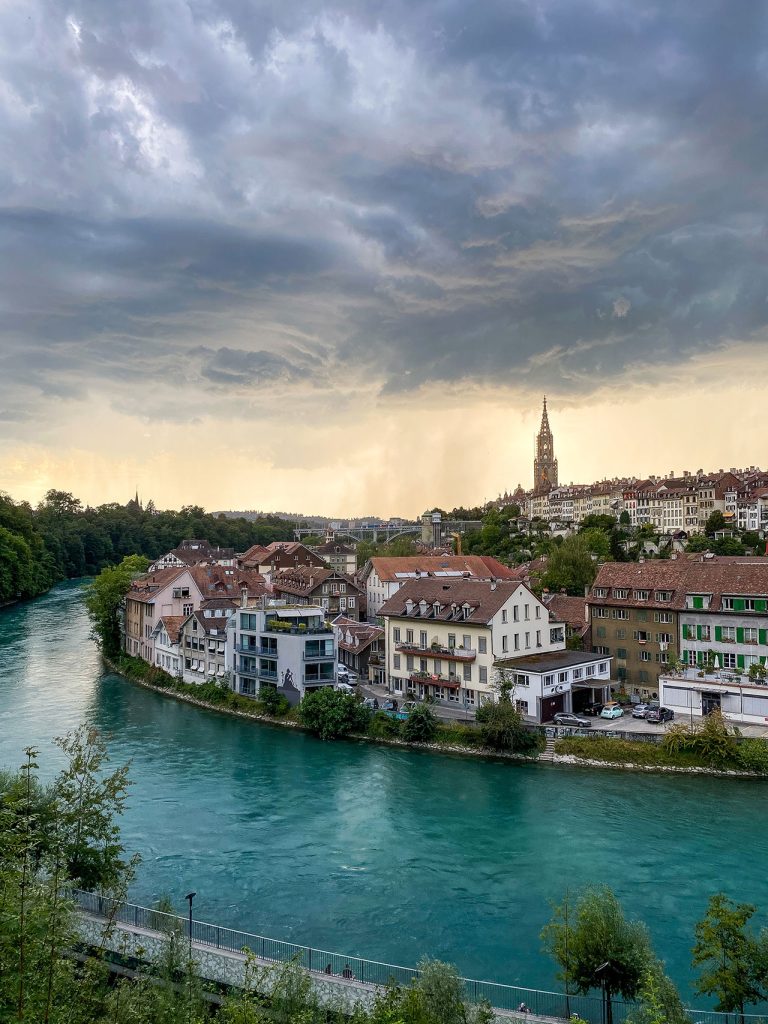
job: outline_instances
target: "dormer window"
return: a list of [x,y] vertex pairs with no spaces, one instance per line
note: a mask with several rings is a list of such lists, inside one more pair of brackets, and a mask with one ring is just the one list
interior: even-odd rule
[[593,593],[596,598],[607,598],[608,594],[607,588],[601,587],[595,587]]
[[419,603],[419,613],[422,617],[427,615],[427,610],[428,606],[426,600],[422,599]]
[[622,588],[614,588],[613,593],[614,598],[617,599],[626,600],[629,595],[628,589]]
[[634,599],[641,601],[647,601],[649,598],[649,590],[634,590]]
[[441,606],[439,602],[435,601],[433,604],[433,613],[436,618],[439,614],[441,609]]
[[672,592],[668,591],[656,591],[655,596],[656,601],[662,603],[671,601],[672,597]]
[[412,615],[414,612],[415,605],[412,599],[408,598],[405,606],[407,615]]
[[462,604],[462,614],[464,619],[468,619],[471,613],[471,606],[467,603]]

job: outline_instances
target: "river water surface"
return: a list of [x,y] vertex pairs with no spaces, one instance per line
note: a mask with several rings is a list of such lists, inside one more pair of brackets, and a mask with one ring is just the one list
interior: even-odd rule
[[168,892],[181,910],[185,892],[196,889],[196,917],[295,942],[409,966],[426,953],[455,963],[466,976],[536,987],[555,986],[553,964],[541,954],[539,932],[550,916],[549,901],[588,883],[610,883],[631,915],[645,920],[674,980],[687,988],[694,921],[702,915],[709,894],[720,889],[768,910],[766,809],[768,784],[759,781],[648,775],[487,762],[346,742],[327,743],[284,729],[251,724],[194,708],[144,690],[103,671],[89,632],[79,585],[70,582],[37,601],[0,611],[0,765],[18,765],[25,745],[39,745],[41,769],[50,776],[62,761],[50,739],[86,721],[108,734],[111,754],[116,763],[131,762],[132,795],[122,823],[125,846],[143,857],[131,898],[141,904]]

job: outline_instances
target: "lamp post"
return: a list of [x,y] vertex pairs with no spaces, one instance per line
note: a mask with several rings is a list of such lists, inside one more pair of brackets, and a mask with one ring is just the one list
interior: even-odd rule
[[610,962],[607,961],[595,969],[594,975],[599,975],[602,997],[602,1024],[606,1024],[606,1019],[607,1003],[605,982],[603,972],[610,966]]
[[193,917],[193,900],[196,895],[196,891],[190,891],[185,897],[189,904],[188,929],[188,1011],[190,1022],[192,1014],[192,939]]

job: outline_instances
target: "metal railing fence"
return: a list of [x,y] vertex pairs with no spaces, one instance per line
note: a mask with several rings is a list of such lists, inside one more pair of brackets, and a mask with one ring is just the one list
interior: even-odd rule
[[[191,936],[194,943],[229,952],[241,953],[247,950],[262,960],[276,962],[296,961],[309,971],[374,986],[385,986],[391,984],[408,985],[421,974],[418,969],[385,963],[288,942],[193,919]],[[462,978],[468,1000],[475,1003],[485,1000],[495,1009],[514,1012],[524,1003],[531,1015],[569,1020],[574,1014],[591,1024],[600,1024],[603,1019],[602,999],[598,996],[576,995],[525,988],[494,982]],[[158,932],[176,931],[189,936],[189,918],[75,889],[70,892],[78,907],[86,913],[132,927]],[[752,1014],[741,1015],[689,1009],[692,1024],[768,1024],[768,1016]],[[631,1003],[614,1000],[613,1017],[615,1024],[622,1024],[636,1007]]]

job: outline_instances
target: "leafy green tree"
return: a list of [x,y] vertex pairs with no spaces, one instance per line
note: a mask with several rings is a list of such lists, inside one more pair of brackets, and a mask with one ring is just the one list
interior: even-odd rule
[[543,586],[554,592],[564,590],[570,595],[582,596],[587,588],[591,587],[597,572],[597,567],[590,551],[589,546],[583,535],[579,534],[565,539],[562,544],[552,550],[542,580]]
[[479,725],[483,745],[494,750],[527,754],[535,753],[540,748],[536,733],[525,727],[522,714],[516,709],[508,692],[502,692],[500,699],[482,704],[477,710],[475,717]]
[[711,545],[711,540],[704,534],[693,534],[686,543],[686,551],[693,553],[701,553],[709,550]]
[[585,530],[581,531],[580,536],[583,540],[591,554],[595,555],[600,559],[604,560],[608,559],[611,553],[610,534],[603,529],[595,528]]
[[706,915],[695,926],[696,943],[693,948],[692,965],[703,969],[695,984],[696,992],[717,998],[715,1010],[725,1013],[738,1011],[743,1017],[746,1005],[761,1001],[766,994],[760,984],[761,951],[758,939],[746,928],[757,907],[744,903],[735,904],[722,892],[712,896],[709,901]]
[[258,698],[266,714],[276,717],[285,715],[290,709],[290,705],[284,694],[280,694],[275,687],[263,684],[260,688]]
[[407,718],[403,723],[400,734],[407,742],[422,743],[429,743],[433,741],[437,732],[438,722],[436,717],[429,705],[422,703],[416,705],[410,712]]
[[100,643],[105,654],[114,656],[120,649],[121,634],[120,627],[120,612],[126,595],[134,578],[146,570],[149,564],[147,559],[139,555],[125,556],[119,566],[104,569],[90,584],[86,593],[85,601],[87,610],[92,622],[94,638]]
[[609,533],[615,528],[617,520],[614,516],[602,514],[590,514],[583,518],[580,523],[580,532],[596,529]]
[[606,1024],[613,1024],[612,1001],[618,994],[626,1000],[634,1000],[640,991],[643,979],[654,960],[648,933],[643,923],[627,921],[615,894],[607,887],[586,889],[578,898],[575,907],[570,907],[568,899],[561,905],[554,907],[553,920],[543,929],[542,936],[545,947],[560,965],[559,977],[565,982],[567,988],[583,994],[595,989],[602,989],[606,1002]]
[[740,540],[734,537],[724,537],[714,541],[712,548],[713,553],[719,555],[740,556],[744,555],[744,547]]
[[356,695],[344,693],[327,686],[307,691],[299,706],[299,718],[302,724],[313,731],[323,740],[339,738],[354,732],[364,732],[370,720],[370,710],[364,707]]
[[626,1024],[691,1024],[691,1018],[684,1007],[678,991],[673,982],[668,978],[661,963],[657,961],[647,969],[642,979],[637,998],[638,1006],[627,1019]]
[[723,513],[718,510],[714,510],[709,516],[705,525],[705,534],[710,537],[713,537],[716,532],[724,529],[726,524]]
[[629,527],[631,524],[631,517],[629,511],[625,509],[621,513],[619,517],[619,524],[623,527]]

